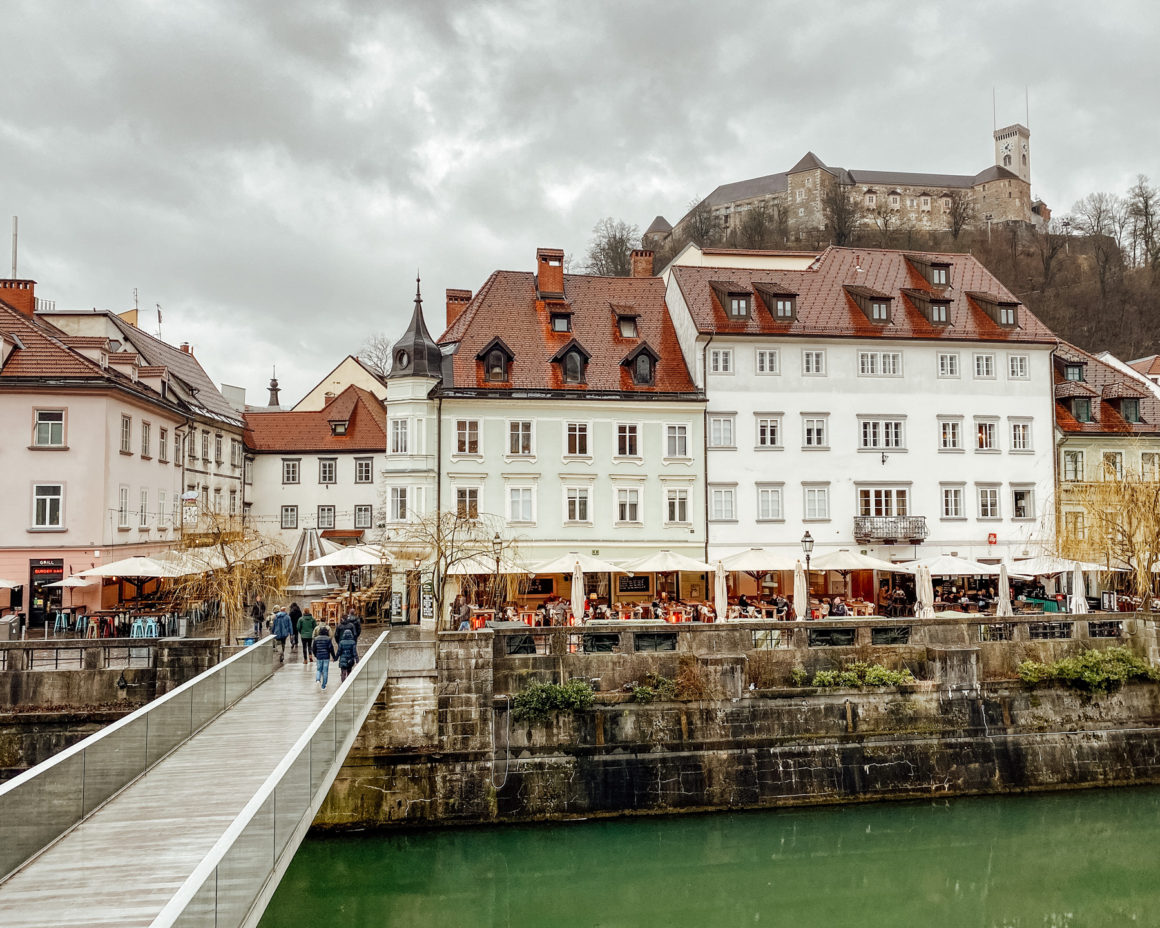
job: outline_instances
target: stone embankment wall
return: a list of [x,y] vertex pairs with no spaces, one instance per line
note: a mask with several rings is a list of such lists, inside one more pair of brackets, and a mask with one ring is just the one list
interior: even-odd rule
[[[1011,678],[1020,659],[1053,660],[1081,648],[1121,644],[1155,659],[1157,629],[1149,618],[1125,617],[1119,628],[1067,621],[1068,629],[1021,621],[983,632],[977,623],[851,623],[853,645],[826,645],[811,631],[836,628],[828,623],[778,623],[778,643],[771,648],[766,625],[678,628],[674,651],[655,652],[657,628],[619,623],[614,650],[585,653],[584,631],[570,629],[441,635],[438,641],[393,644],[391,679],[315,822],[322,827],[458,824],[941,796],[1160,781],[1160,685],[1131,685],[1113,695],[1091,699],[1067,690],[1028,690]],[[602,691],[594,708],[531,724],[512,721],[508,701],[530,681],[573,679],[599,680]],[[914,669],[922,682],[899,688],[835,690],[784,686],[794,666],[813,672],[857,659]],[[617,689],[652,673],[676,679],[700,697],[638,705]]]

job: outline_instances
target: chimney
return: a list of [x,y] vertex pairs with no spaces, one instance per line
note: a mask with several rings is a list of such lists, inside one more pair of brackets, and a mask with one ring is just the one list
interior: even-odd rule
[[647,249],[636,249],[631,252],[631,276],[634,278],[653,277],[653,269],[654,251]]
[[29,280],[8,279],[0,281],[0,299],[21,313],[30,316],[34,315],[35,309],[35,281]]
[[538,298],[542,300],[549,298],[562,299],[564,295],[563,264],[564,253],[561,249],[539,248],[537,252],[537,286]]
[[446,326],[450,327],[462,313],[471,300],[473,295],[471,290],[455,289],[447,288],[446,293]]
[[182,352],[193,355],[189,342],[182,342],[179,347]]

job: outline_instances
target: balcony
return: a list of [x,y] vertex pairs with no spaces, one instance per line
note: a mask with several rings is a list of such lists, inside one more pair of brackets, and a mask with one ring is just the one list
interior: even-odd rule
[[871,517],[861,516],[854,519],[854,537],[857,542],[890,544],[894,543],[921,544],[927,536],[926,518],[922,516]]

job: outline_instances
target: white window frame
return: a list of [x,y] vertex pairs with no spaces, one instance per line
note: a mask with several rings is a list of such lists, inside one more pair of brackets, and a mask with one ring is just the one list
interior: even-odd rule
[[615,522],[619,525],[633,525],[643,523],[644,511],[644,494],[643,487],[634,485],[635,486],[620,486],[614,487],[614,496],[616,509],[614,511]]
[[666,423],[664,427],[665,441],[665,460],[686,460],[690,458],[689,449],[689,428],[687,424],[681,423]]
[[784,436],[783,413],[755,413],[754,432],[755,450],[767,451],[784,449]]
[[899,351],[861,350],[858,353],[858,376],[865,377],[902,377],[902,355]]
[[[940,484],[940,518],[945,521],[956,521],[965,519],[964,504],[964,484],[960,483],[953,484]],[[953,501],[953,512],[948,504]]]
[[[938,436],[938,452],[943,453],[960,453],[964,451],[963,438],[963,416],[941,416],[937,418]],[[952,443],[947,444],[948,428],[954,439]]]
[[1015,380],[1030,380],[1030,360],[1028,355],[1024,354],[1010,354],[1008,357],[1008,379]]
[[[816,451],[829,450],[829,442],[828,413],[802,413],[801,417],[802,427],[802,450]],[[820,430],[820,438],[814,434],[811,442],[811,433]]]
[[[592,457],[592,432],[591,423],[585,421],[569,420],[564,423],[564,438],[563,457],[571,459],[588,459]],[[574,435],[576,439],[576,451],[572,451],[570,447]]]
[[717,485],[709,484],[709,522],[737,522],[736,495],[736,485]]
[[720,414],[710,414],[708,418],[709,438],[708,447],[712,449],[736,449],[736,415],[732,413],[722,413]]
[[759,483],[755,485],[756,502],[755,517],[757,522],[785,522],[784,501],[784,483]]
[[[482,431],[480,419],[457,419],[455,427],[455,455],[460,456],[478,457],[482,455]],[[471,450],[471,444],[474,436],[475,450]]]
[[316,524],[318,529],[334,529],[336,524],[336,513],[335,506],[330,504],[317,505],[316,516]]
[[373,504],[356,504],[354,507],[354,529],[369,529],[373,527]]
[[615,457],[621,459],[635,460],[641,458],[641,430],[638,423],[617,422],[616,451]]
[[[62,408],[38,408],[33,410],[33,448],[56,448],[61,449],[66,447],[66,410]],[[50,440],[45,442],[41,441],[41,425],[47,426],[48,436]],[[52,416],[59,416],[59,420],[47,419],[41,420],[42,413]],[[59,428],[59,441],[53,441],[54,426]]]
[[826,482],[816,484],[803,484],[803,522],[821,522],[830,520],[829,493],[830,485]]
[[[991,417],[975,417],[973,423],[973,449],[975,453],[991,454],[1000,452],[998,427],[999,419]],[[984,434],[989,434],[991,441],[990,446],[984,446],[981,441]]]
[[[671,488],[666,489],[666,524],[683,525],[689,524],[689,490],[685,488]],[[683,508],[684,518],[673,518],[674,514],[679,517]]]
[[148,517],[149,513],[149,492],[147,488],[140,488],[139,494],[138,529],[147,529],[149,525]]
[[282,505],[280,509],[280,528],[283,530],[296,530],[298,526],[298,505]]
[[802,376],[826,376],[826,353],[825,349],[802,349]]
[[941,379],[959,379],[961,375],[960,356],[958,352],[939,352],[937,356],[937,376]]
[[141,443],[140,456],[144,459],[151,459],[151,422],[143,420],[141,424]]
[[[535,455],[535,441],[536,437],[535,420],[527,419],[513,419],[507,421],[507,457],[530,457]],[[528,450],[522,450],[524,446],[523,439],[526,432]],[[518,437],[518,450],[512,450],[513,442]]]
[[301,459],[295,458],[290,459],[284,458],[281,460],[282,466],[282,485],[298,485],[300,482],[301,470]]
[[733,361],[733,348],[709,348],[709,373],[716,375],[732,375],[735,373]]
[[388,515],[390,522],[399,523],[408,521],[412,512],[410,504],[410,498],[409,487],[403,486],[393,486],[388,488]]
[[[1063,482],[1082,482],[1085,478],[1085,454],[1083,449],[1064,449],[1062,453],[1061,473]],[[1069,468],[1069,460],[1076,466]],[[1073,472],[1073,476],[1068,476],[1069,471]]]
[[[31,523],[33,528],[47,530],[64,528],[64,501],[65,485],[61,483],[34,483],[32,489],[32,516]],[[45,518],[41,519],[41,501],[44,501],[43,512]],[[52,519],[54,507],[56,519]],[[55,492],[41,492],[50,490],[55,490]]]
[[132,454],[132,416],[121,414],[120,450],[122,454]]
[[405,418],[392,418],[390,422],[390,454],[409,454],[409,420]]
[[1009,427],[1010,453],[1027,454],[1034,454],[1033,423],[1032,418],[1012,417],[1008,419]]
[[[1002,519],[1001,509],[1000,484],[976,484],[977,517],[978,521],[998,521]],[[991,511],[993,502],[993,513]]]
[[995,371],[995,356],[993,353],[977,352],[973,356],[973,363],[974,379],[981,380],[994,380],[996,376]]
[[158,459],[160,463],[168,463],[169,459],[169,429],[164,427],[159,427],[158,446]]
[[564,524],[592,524],[593,518],[593,508],[592,489],[590,485],[566,484],[563,488],[563,512],[562,516]]
[[[507,522],[513,524],[534,524],[536,520],[536,497],[535,486],[530,484],[508,484],[505,488],[505,502],[507,513]],[[518,514],[513,505],[514,499],[513,494],[517,492],[521,493],[521,510]],[[527,512],[523,512],[523,502],[522,495],[527,493]],[[517,514],[521,518],[515,518]]]
[[901,416],[858,416],[858,451],[906,451],[906,418]]
[[[1035,505],[1035,489],[1033,484],[1011,484],[1011,521],[1034,521],[1037,517]],[[1026,514],[1019,516],[1017,500],[1020,493],[1027,493],[1027,505]]]
[[125,484],[118,487],[118,505],[117,514],[118,518],[117,527],[120,529],[127,529],[130,527],[128,506],[129,504],[129,488]]
[[1114,479],[1119,480],[1123,479],[1124,469],[1124,452],[1116,450],[1102,450],[1100,454],[1100,480],[1108,480],[1108,466],[1109,460],[1114,461]]
[[755,352],[755,373],[760,376],[777,376],[781,374],[780,363],[780,354],[779,349],[772,348],[757,348]]

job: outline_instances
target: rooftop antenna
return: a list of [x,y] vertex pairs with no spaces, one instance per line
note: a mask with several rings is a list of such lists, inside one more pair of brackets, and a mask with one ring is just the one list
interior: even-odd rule
[[18,230],[18,217],[13,216],[12,225],[12,244],[11,267],[11,276],[13,280],[17,278]]
[[995,88],[993,85],[993,131],[997,131],[997,117],[996,94]]
[[138,288],[134,287],[133,289],[134,303],[134,311],[137,311],[139,309],[138,302]]
[[157,336],[160,340],[161,336],[162,314],[162,306],[157,302],[155,305],[157,317]]
[[1025,84],[1025,126],[1029,129],[1030,120],[1029,119],[1029,93],[1028,86]]

